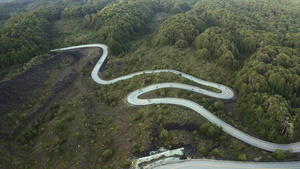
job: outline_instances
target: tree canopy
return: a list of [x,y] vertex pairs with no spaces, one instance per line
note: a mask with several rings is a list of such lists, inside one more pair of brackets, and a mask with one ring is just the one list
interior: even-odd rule
[[51,22],[60,18],[60,13],[62,9],[58,7],[54,7],[52,8],[40,8],[36,10],[31,11],[27,13],[20,14],[16,16],[11,18],[6,22],[4,27],[1,32],[0,43],[0,63],[1,68],[6,67],[13,65],[27,62],[28,60],[37,55],[44,53],[48,51],[51,45],[51,33],[50,35]]

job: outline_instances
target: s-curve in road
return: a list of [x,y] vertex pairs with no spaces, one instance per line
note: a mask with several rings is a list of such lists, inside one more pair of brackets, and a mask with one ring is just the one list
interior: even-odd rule
[[246,162],[230,161],[210,160],[192,160],[190,161],[186,161],[179,163],[175,163],[166,165],[162,165],[155,168],[156,169],[231,169],[229,168],[238,169],[300,169],[300,162],[271,162],[273,163],[267,162]]
[[138,72],[123,76],[110,80],[104,80],[99,77],[98,74],[99,71],[108,54],[108,47],[103,44],[91,44],[87,45],[83,45],[51,50],[53,51],[93,47],[98,47],[103,49],[103,53],[99,60],[96,64],[91,74],[93,80],[97,83],[103,85],[108,85],[119,81],[128,79],[134,76],[139,75],[146,73],[154,73],[169,72],[174,74],[179,75],[196,83],[207,86],[213,87],[220,90],[221,93],[212,92],[198,87],[185,84],[172,82],[155,84],[134,91],[128,94],[127,99],[128,103],[135,105],[167,104],[171,104],[176,105],[187,107],[195,111],[206,118],[211,122],[217,125],[222,127],[225,132],[238,139],[253,146],[269,151],[274,151],[278,149],[286,151],[290,149],[292,152],[296,153],[300,152],[300,142],[288,144],[278,144],[269,142],[256,138],[245,133],[237,129],[226,123],[198,104],[192,101],[178,98],[163,98],[143,99],[139,99],[139,96],[145,93],[155,90],[163,88],[175,88],[187,90],[195,92],[201,94],[221,99],[230,99],[235,95],[232,89],[226,86],[219,84],[203,80],[185,73],[179,71],[167,69],[161,70],[147,70]]

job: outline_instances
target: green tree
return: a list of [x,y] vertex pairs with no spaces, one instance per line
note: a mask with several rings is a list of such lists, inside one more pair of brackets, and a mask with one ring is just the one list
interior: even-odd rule
[[278,149],[274,151],[272,155],[274,158],[282,160],[286,158],[285,153],[284,151]]
[[214,105],[212,105],[214,110],[217,111],[221,110],[222,112],[224,108],[224,102],[220,100],[216,100],[213,104]]
[[190,45],[189,44],[186,40],[179,39],[181,40],[178,40],[175,44],[176,47],[181,48],[186,48]]
[[133,153],[137,153],[141,151],[141,144],[136,142],[134,142],[133,145]]
[[196,51],[196,55],[201,59],[211,59],[211,55],[209,50],[206,48],[202,48],[204,49],[199,49]]
[[179,14],[172,17],[163,22],[158,29],[158,31],[156,35],[155,35],[153,39],[154,45],[162,46],[169,45],[174,45],[174,44],[178,47],[185,47],[189,46],[193,42],[197,35],[204,30],[206,26],[202,19],[198,17],[192,11],[183,14]]
[[230,51],[226,51],[226,53],[220,57],[217,61],[218,64],[231,69],[234,70],[236,70],[238,67],[238,62],[235,58],[232,52]]
[[204,155],[205,154],[207,153],[207,149],[205,147],[201,147],[199,150],[200,153]]
[[169,132],[165,129],[163,129],[160,134],[159,137],[160,139],[164,141],[168,140],[170,136]]

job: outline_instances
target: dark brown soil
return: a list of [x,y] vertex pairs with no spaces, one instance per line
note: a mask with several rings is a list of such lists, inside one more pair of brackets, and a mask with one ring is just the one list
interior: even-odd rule
[[[32,66],[27,70],[8,80],[0,83],[0,124],[1,122],[0,131],[0,140],[7,139],[11,133],[15,138],[24,128],[43,117],[52,104],[55,103],[60,96],[64,95],[75,88],[78,88],[85,98],[89,99],[85,89],[82,88],[79,75],[83,67],[89,63],[88,61],[92,59],[88,57],[89,53],[92,49],[83,49],[79,50],[72,50],[59,53],[53,52],[49,54],[54,56],[50,59],[44,60],[41,64]],[[68,65],[60,69],[57,76],[54,81],[50,86],[44,84],[49,78],[52,72],[53,71],[57,71],[57,66],[68,59],[72,59],[72,62]],[[13,114],[14,117],[18,117],[19,113],[26,111],[26,119],[22,119],[18,126],[13,127],[7,119],[9,114]],[[94,49],[98,55],[91,55],[91,57],[99,57],[99,49]],[[11,71],[12,68],[7,68],[11,70],[4,70],[4,72]],[[96,104],[95,106],[92,101],[92,106],[95,110]],[[25,110],[22,109],[26,106]],[[20,67],[13,67],[18,68]]]
[[73,56],[66,53],[64,54],[60,54],[55,56],[51,59],[46,61],[39,65],[33,66],[26,71],[20,74],[8,81],[6,81],[0,84],[0,112],[8,112],[14,109],[18,105],[22,104],[25,100],[33,99],[40,95],[40,91],[44,90],[44,86],[45,81],[49,78],[50,73],[53,66],[59,63],[64,59],[65,59]]

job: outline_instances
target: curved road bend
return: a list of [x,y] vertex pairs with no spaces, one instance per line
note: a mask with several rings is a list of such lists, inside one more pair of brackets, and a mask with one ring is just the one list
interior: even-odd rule
[[170,104],[182,106],[187,107],[195,111],[206,118],[211,122],[217,125],[222,127],[224,131],[236,138],[249,144],[260,148],[269,151],[274,151],[277,149],[286,150],[291,149],[295,153],[300,152],[300,142],[288,144],[278,144],[269,142],[256,138],[245,133],[237,129],[226,123],[198,104],[189,100],[182,99],[178,98],[166,98],[144,99],[139,99],[140,95],[157,89],[164,88],[177,88],[191,91],[213,97],[221,99],[230,99],[235,95],[232,89],[226,86],[219,84],[202,80],[198,78],[179,71],[167,69],[161,70],[147,70],[134,73],[123,76],[110,80],[105,80],[101,79],[98,75],[99,70],[108,55],[108,47],[103,44],[90,44],[88,45],[83,45],[70,47],[51,50],[52,51],[67,50],[81,48],[94,47],[98,47],[103,49],[102,55],[97,63],[94,68],[91,74],[92,78],[96,83],[104,85],[108,85],[116,82],[122,80],[128,79],[134,76],[139,75],[145,73],[153,73],[170,72],[191,80],[199,84],[216,88],[222,91],[219,93],[213,92],[198,87],[185,84],[177,83],[161,83],[148,86],[134,91],[128,94],[127,99],[130,104],[137,105],[165,104]]

